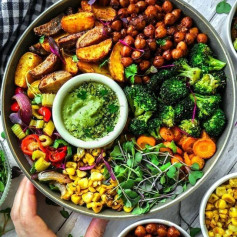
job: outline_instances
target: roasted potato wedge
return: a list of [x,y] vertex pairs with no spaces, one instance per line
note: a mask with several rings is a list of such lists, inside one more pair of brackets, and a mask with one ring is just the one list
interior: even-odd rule
[[76,47],[79,48],[85,47],[100,43],[100,42],[106,38],[105,34],[104,33],[104,26],[97,26],[92,29],[88,31],[84,34],[78,39]]
[[112,7],[108,6],[102,6],[97,4],[89,5],[87,1],[82,1],[81,4],[82,9],[85,11],[89,12],[93,12],[95,16],[96,19],[98,19],[106,21],[111,21],[115,18],[116,14],[116,12]]
[[28,73],[34,78],[37,79],[39,79],[46,75],[55,71],[59,68],[60,64],[60,60],[55,54],[51,53],[44,61]]
[[124,67],[121,62],[121,50],[123,46],[120,42],[116,43],[113,49],[109,59],[109,70],[111,75],[113,79],[119,82],[124,82],[125,78],[124,77]]
[[67,36],[63,37],[58,40],[58,43],[59,47],[64,49],[65,50],[70,50],[76,48],[76,44],[79,38],[84,34],[86,33],[84,32],[78,32],[80,33],[71,34]]
[[39,90],[43,93],[57,93],[57,92],[63,84],[69,80],[72,76],[69,72],[65,71],[58,71],[50,74],[41,79],[39,86]]
[[106,40],[101,42],[101,43],[94,45],[82,48],[77,49],[76,53],[79,60],[86,62],[97,62],[107,56],[112,46],[112,39],[108,39]]
[[51,36],[57,34],[62,30],[61,21],[64,15],[65,14],[60,14],[60,15],[54,18],[50,21],[47,23],[40,26],[34,28],[34,30],[35,34],[40,35]]
[[73,75],[76,75],[78,73],[78,69],[77,62],[74,62],[72,56],[73,55],[66,54],[62,49],[62,55],[65,61],[65,64],[63,64],[63,70],[67,71],[68,72]]
[[35,81],[28,87],[27,94],[30,99],[32,99],[36,96],[34,95],[40,94],[41,94],[41,93],[39,89],[39,85],[41,80],[37,80]]
[[93,28],[95,22],[94,15],[93,13],[87,12],[80,12],[78,13],[66,16],[63,17],[61,22],[63,30],[71,34],[77,33],[83,31]]
[[107,66],[100,67],[99,64],[94,63],[90,63],[79,61],[77,65],[78,65],[79,70],[84,73],[96,73],[100,74],[110,77],[112,76],[110,74]]
[[48,52],[44,49],[40,43],[37,43],[29,47],[29,51],[33,53],[37,54],[41,56],[45,56],[49,55],[49,52]]
[[27,88],[27,83],[26,79],[29,81],[27,82],[31,84],[34,80],[28,72],[37,66],[42,62],[42,58],[36,54],[35,54],[31,52],[27,52],[21,57],[17,66],[15,74],[15,84],[18,86],[23,88]]

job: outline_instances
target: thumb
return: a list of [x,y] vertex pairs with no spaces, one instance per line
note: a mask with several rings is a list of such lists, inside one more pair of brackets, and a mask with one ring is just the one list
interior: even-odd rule
[[103,237],[108,221],[107,220],[97,219],[92,219],[92,220],[89,226],[85,235],[85,237]]

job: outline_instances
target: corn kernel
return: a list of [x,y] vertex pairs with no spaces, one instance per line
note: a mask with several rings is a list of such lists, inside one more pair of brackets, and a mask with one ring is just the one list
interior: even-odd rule
[[225,186],[221,186],[217,188],[216,189],[216,194],[218,197],[222,197],[227,191],[226,192],[226,187]]
[[99,191],[100,195],[104,194],[106,191],[107,190],[103,187],[101,187]]
[[208,233],[209,237],[214,237],[215,236],[213,232],[214,231],[209,231]]
[[77,176],[73,175],[69,175],[69,178],[74,181],[77,179]]
[[69,200],[73,193],[71,190],[67,190],[66,193],[61,196],[61,199],[68,200]]
[[102,203],[98,202],[93,202],[92,209],[95,213],[99,213],[102,209],[103,207]]
[[229,212],[229,216],[235,218],[237,217],[237,208],[231,207],[233,208],[230,208]]
[[90,177],[92,181],[99,181],[103,180],[103,175],[102,174],[97,172],[93,172],[92,174],[91,172],[91,177]]
[[95,187],[98,185],[98,181],[93,181],[92,186]]
[[75,192],[77,187],[76,186],[74,183],[70,183],[68,184],[67,185],[67,190],[71,190],[71,191]]
[[237,178],[233,179],[230,179],[229,182],[230,186],[236,188],[237,188]]
[[206,208],[207,211],[210,211],[214,209],[214,205],[210,203],[207,203]]
[[80,200],[81,200],[81,197],[75,194],[74,193],[71,197],[71,201],[75,204],[78,205]]
[[225,209],[227,205],[226,206],[226,201],[222,199],[219,200],[215,203],[215,207],[219,209]]
[[214,203],[220,198],[216,195],[215,194],[211,194],[210,198],[209,198],[208,202],[213,204]]
[[[89,165],[93,165],[95,162],[95,157],[93,157],[90,153],[86,153],[85,156],[86,161]],[[84,162],[84,159],[83,160]]]
[[227,214],[228,213],[228,209],[219,209],[219,213],[222,214]]
[[221,222],[217,222],[217,226],[220,227],[222,227],[223,226]]
[[222,199],[226,201],[228,203],[232,205],[235,204],[235,200],[233,196],[229,194],[224,194],[222,197]]
[[213,217],[213,212],[211,211],[207,211],[206,210],[205,215],[207,219],[212,219]]
[[127,213],[130,213],[133,209],[134,208],[130,207],[123,206],[123,210]]
[[76,170],[77,177],[82,178],[86,176],[88,174],[84,171],[78,170]]
[[87,188],[89,189],[89,191],[93,193],[96,192],[96,189],[92,187]]
[[228,217],[228,215],[226,214],[221,214],[219,215],[221,219],[227,219]]
[[84,201],[86,203],[90,203],[92,201],[93,197],[93,193],[89,192],[88,192],[82,195],[83,202]]
[[225,235],[230,236],[234,233],[230,230],[226,230],[225,233]]
[[79,148],[77,148],[77,153],[73,156],[73,160],[76,161],[80,161],[82,157],[83,158],[85,154],[85,149]]
[[100,152],[101,154],[101,149],[97,148],[98,149],[93,149],[92,151],[92,155],[95,157],[99,156]]
[[93,199],[92,200],[93,202],[97,202],[101,199],[101,195],[98,193],[94,193]]
[[75,169],[73,168],[67,168],[65,169],[68,175],[74,175],[75,173]]
[[225,232],[222,228],[218,227],[215,227],[213,230],[214,233],[217,234],[223,235]]
[[231,224],[229,224],[228,227],[228,229],[232,231],[233,232],[237,232],[237,226],[235,226]]
[[81,188],[81,189],[85,189],[88,188],[88,178],[84,178],[80,180],[79,179],[78,184]]
[[232,224],[235,226],[237,226],[237,218],[231,218]]

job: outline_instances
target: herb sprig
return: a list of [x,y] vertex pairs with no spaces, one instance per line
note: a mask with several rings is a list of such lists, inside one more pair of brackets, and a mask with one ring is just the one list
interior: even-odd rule
[[226,0],[222,0],[224,1],[219,2],[216,7],[216,12],[219,14],[224,14],[222,13],[228,14],[231,10],[231,5],[229,3],[228,4]]

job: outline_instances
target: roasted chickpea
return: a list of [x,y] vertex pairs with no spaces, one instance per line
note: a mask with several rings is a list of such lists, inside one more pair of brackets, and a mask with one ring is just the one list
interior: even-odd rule
[[126,8],[122,8],[118,10],[118,15],[122,17],[123,17],[123,18],[128,16],[128,13]]
[[190,33],[195,34],[193,35],[197,36],[199,32],[199,29],[196,27],[194,27],[190,29],[189,32]]
[[120,38],[121,40],[121,33],[120,32],[116,32],[116,31],[112,33],[112,36],[113,42],[118,42],[119,40]]
[[165,28],[161,26],[160,26],[156,28],[155,33],[155,38],[163,38],[167,35],[167,31],[166,28]]
[[188,45],[193,44],[196,38],[196,36],[192,33],[187,33],[185,37],[185,41]]
[[147,224],[145,228],[146,228],[146,232],[149,234],[155,235],[156,233],[157,235],[157,225],[152,223],[151,224]]
[[157,4],[155,4],[155,6],[157,9],[158,13],[161,13],[162,11],[162,7]]
[[157,56],[154,58],[153,65],[158,68],[164,65],[165,60],[164,59],[162,56]]
[[145,13],[145,14],[147,17],[153,19],[151,18],[155,18],[158,12],[158,11],[156,7],[152,5],[150,5],[146,8]]
[[144,34],[146,37],[153,38],[155,33],[155,27],[154,26],[150,24],[151,25],[146,26],[144,29]]
[[172,12],[172,13],[175,17],[176,21],[177,20],[180,18],[182,10],[181,12],[181,9],[174,9]]
[[137,36],[138,35],[138,31],[136,30],[134,26],[130,25],[131,26],[128,26],[127,30],[127,34],[133,37]]
[[151,53],[150,49],[146,48],[144,51],[143,56],[144,59],[150,60],[151,56]]
[[133,61],[131,57],[122,57],[121,59],[121,63],[122,63],[124,67],[128,67],[129,66],[133,63]]
[[122,51],[121,49],[121,53],[122,57],[127,57],[131,56],[132,50],[131,48],[127,46],[123,46]]
[[136,13],[136,15],[139,11],[139,9],[137,5],[135,4],[130,4],[127,9],[127,11],[129,14]]
[[159,21],[156,23],[156,27],[163,26],[161,27],[166,27],[164,22],[163,21]]
[[164,18],[164,21],[165,25],[173,25],[174,24],[176,20],[175,16],[171,13],[167,13]]
[[170,40],[166,40],[164,44],[159,47],[163,50],[166,50],[170,49],[173,45],[172,41]]
[[134,26],[136,30],[141,31],[145,28],[146,24],[146,21],[143,16],[140,15],[139,17],[132,19],[130,23]]
[[144,49],[146,45],[146,40],[140,37],[136,37],[135,44],[134,42],[135,48],[140,49]]
[[133,45],[135,41],[133,37],[129,35],[127,35],[124,39],[124,41],[127,45],[132,46]]
[[161,237],[166,237],[167,235],[167,227],[163,225],[158,225],[157,232],[158,236]]
[[120,0],[111,0],[110,2],[110,6],[114,8],[114,9],[118,9],[120,4],[119,1]]
[[134,79],[134,83],[137,84],[141,84],[142,82],[142,78],[139,76],[135,76]]
[[130,0],[130,4],[136,4],[138,1],[139,0]]
[[180,49],[173,49],[171,53],[172,54],[172,58],[175,59],[175,60],[180,58],[183,57],[183,51]]
[[121,32],[121,36],[122,38],[126,37],[127,34],[127,30],[126,29],[122,29]]
[[147,234],[146,233],[145,227],[141,226],[137,226],[137,228],[135,230],[135,235],[138,237],[143,237]]
[[197,39],[198,43],[207,43],[208,39],[207,35],[203,33],[201,33],[197,35]]
[[163,3],[162,7],[163,11],[167,13],[171,12],[173,10],[173,6],[171,2],[167,0]]
[[188,50],[187,44],[183,41],[182,41],[178,43],[176,47],[178,49],[182,50],[184,55],[186,55]]
[[128,7],[129,3],[130,3],[129,0],[119,0],[120,5],[124,8],[127,7]]
[[146,0],[144,1],[148,4],[146,5],[155,5],[156,4],[156,0]]
[[193,21],[191,17],[187,16],[188,17],[184,17],[181,21],[181,25],[182,25],[187,28],[191,28],[193,24]]
[[165,51],[164,51],[162,55],[165,60],[170,61],[172,58],[171,50],[170,49]]
[[142,57],[142,52],[138,51],[139,50],[135,50],[132,52],[132,56],[131,56],[133,60],[137,60],[140,59],[141,55]]
[[143,83],[147,84],[150,80],[150,77],[148,76],[143,76],[142,79]]
[[176,32],[174,35],[174,41],[177,43],[184,40],[185,38],[185,33],[183,32]]
[[179,229],[178,231],[175,227],[171,227],[168,229],[167,236],[168,237],[179,237],[181,235],[179,231]]
[[150,66],[150,61],[146,60],[142,60],[140,64],[139,65],[140,70],[142,71],[146,71]]
[[144,1],[140,1],[135,4],[138,6],[138,7],[140,11],[141,12],[145,10],[147,6],[147,3]]
[[122,24],[121,20],[116,20],[112,22],[111,26],[112,30],[116,31],[120,31],[122,28]]
[[177,28],[174,26],[170,26],[172,27],[168,27],[167,30],[167,34],[171,36],[172,36],[177,32]]
[[157,47],[157,44],[155,39],[148,39],[147,41],[148,47],[149,47],[151,51],[155,51]]
[[150,234],[147,234],[143,237],[154,237]]

